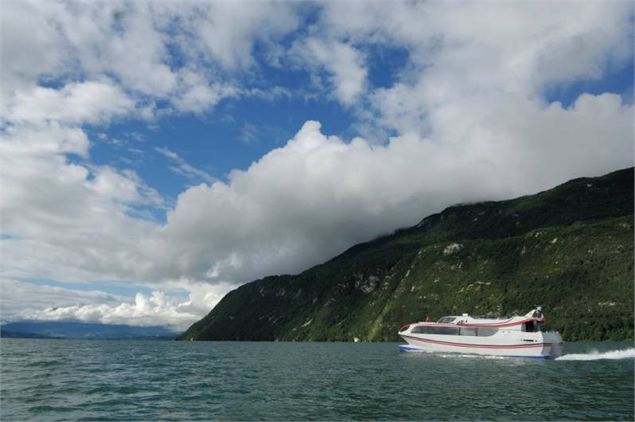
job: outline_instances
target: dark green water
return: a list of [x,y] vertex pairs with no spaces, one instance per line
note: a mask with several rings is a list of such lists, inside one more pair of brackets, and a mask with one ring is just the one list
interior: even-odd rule
[[[398,352],[396,343],[200,343],[182,342],[1,339],[1,387],[0,416],[1,420],[154,420],[158,419],[291,420],[439,420],[443,419],[464,420],[633,420],[634,367],[632,343],[568,343],[565,351],[571,360],[543,361],[504,359]],[[617,353],[602,355],[607,350],[623,350]]]

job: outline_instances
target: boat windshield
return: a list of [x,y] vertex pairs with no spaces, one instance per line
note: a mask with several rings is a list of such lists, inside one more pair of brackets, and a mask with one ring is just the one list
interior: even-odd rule
[[457,317],[451,316],[447,316],[440,318],[438,321],[438,323],[452,323],[455,319]]

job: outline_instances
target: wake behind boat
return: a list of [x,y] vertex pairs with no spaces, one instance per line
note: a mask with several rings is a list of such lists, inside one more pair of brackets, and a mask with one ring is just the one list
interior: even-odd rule
[[540,331],[540,325],[546,321],[541,307],[537,307],[525,315],[506,318],[490,318],[472,317],[467,314],[460,316],[447,316],[442,318],[437,322],[418,322],[405,325],[400,328],[399,335],[409,344],[400,346],[401,351],[421,351],[518,357],[549,359],[559,356],[562,352],[563,340],[558,332],[544,332]]

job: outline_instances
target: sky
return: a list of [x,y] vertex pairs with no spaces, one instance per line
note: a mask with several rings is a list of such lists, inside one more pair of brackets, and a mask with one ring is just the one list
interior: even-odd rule
[[272,1],[53,1],[4,0],[0,12],[0,320],[41,319],[166,326],[181,331],[206,314],[232,288],[267,275],[296,273],[328,259],[359,243],[412,224],[455,203],[503,199],[537,192],[576,177],[600,175],[633,165],[633,2],[623,1],[427,1],[310,2]]

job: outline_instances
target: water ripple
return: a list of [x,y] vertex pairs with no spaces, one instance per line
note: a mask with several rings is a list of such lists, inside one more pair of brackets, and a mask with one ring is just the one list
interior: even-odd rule
[[564,420],[568,419],[633,420],[633,359],[608,358],[633,355],[632,344],[586,343],[567,345],[568,360],[547,362],[513,359],[487,359],[450,355],[399,353],[395,344],[311,343],[212,343],[117,341],[75,341],[2,339],[2,382],[0,386],[0,420],[211,420],[410,420],[415,419],[442,420]]

